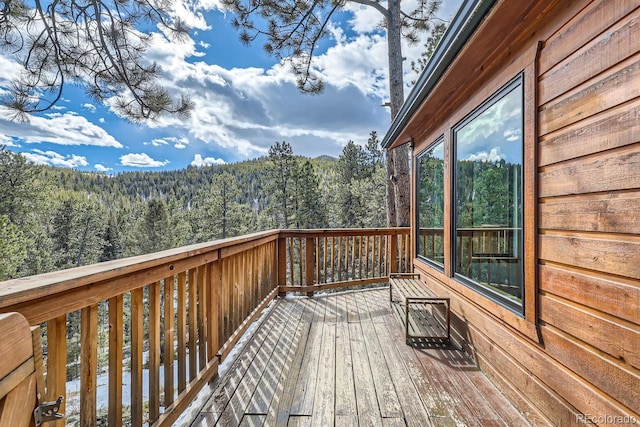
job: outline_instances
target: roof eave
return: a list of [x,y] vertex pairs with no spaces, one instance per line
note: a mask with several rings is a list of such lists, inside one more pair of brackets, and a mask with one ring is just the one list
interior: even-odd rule
[[392,122],[388,131],[382,141],[381,146],[386,149],[392,146],[420,107],[422,103],[428,96],[482,21],[497,0],[465,0],[456,14],[436,49],[399,112]]

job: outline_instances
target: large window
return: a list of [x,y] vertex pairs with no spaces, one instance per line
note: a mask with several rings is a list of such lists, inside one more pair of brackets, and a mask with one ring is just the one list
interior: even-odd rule
[[455,237],[453,241],[453,254],[455,274],[460,281],[513,310],[522,313],[523,288],[523,255],[522,232],[523,210],[523,78],[519,75],[453,128],[455,177],[453,199],[456,203],[454,217]]
[[444,259],[444,142],[442,138],[417,157],[417,174],[418,178],[417,193],[417,200],[418,206],[417,213],[418,221],[417,252],[418,256],[443,268]]

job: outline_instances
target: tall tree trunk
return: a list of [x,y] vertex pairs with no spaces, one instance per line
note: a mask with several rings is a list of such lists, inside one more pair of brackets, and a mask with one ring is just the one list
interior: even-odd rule
[[[410,199],[409,158],[408,148],[406,144],[393,150],[387,150],[387,212],[388,226],[408,226],[410,222],[410,211],[409,207]],[[403,62],[401,42],[401,9],[400,0],[389,0],[388,4],[387,27],[388,53],[391,119],[394,119],[401,109],[404,100],[403,73]]]

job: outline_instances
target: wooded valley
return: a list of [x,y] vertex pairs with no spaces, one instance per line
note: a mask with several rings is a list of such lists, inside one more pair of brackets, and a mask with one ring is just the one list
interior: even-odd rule
[[274,228],[307,228],[380,227],[385,225],[385,172],[377,135],[373,131],[365,148],[348,141],[338,159],[324,156],[313,159],[295,156],[288,142],[277,142],[270,148],[268,156],[233,164],[159,172],[130,172],[111,175],[31,164],[20,155],[3,148],[0,152],[0,250],[3,254],[0,264],[0,280],[4,280],[137,255]]

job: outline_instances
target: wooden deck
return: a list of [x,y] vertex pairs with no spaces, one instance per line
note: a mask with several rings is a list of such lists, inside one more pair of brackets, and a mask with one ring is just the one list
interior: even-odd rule
[[388,302],[388,288],[374,290],[356,291],[310,298],[278,299],[229,370],[212,385],[213,392],[192,425],[197,426],[273,425],[292,426],[302,425],[339,426],[377,425],[388,426],[466,426],[527,426],[527,422],[463,353],[443,344],[418,343],[413,346],[406,345],[403,330]]

